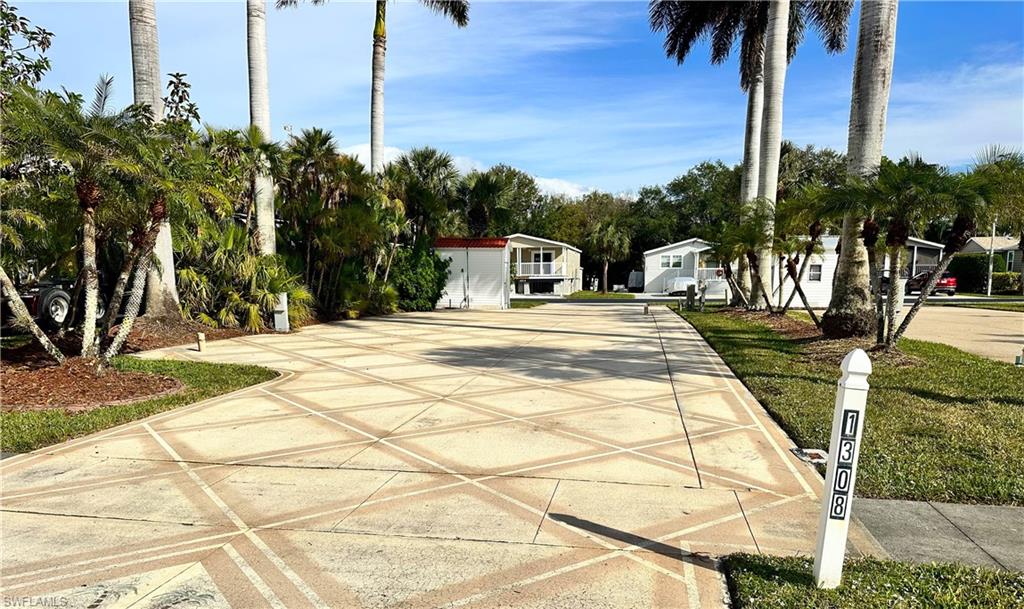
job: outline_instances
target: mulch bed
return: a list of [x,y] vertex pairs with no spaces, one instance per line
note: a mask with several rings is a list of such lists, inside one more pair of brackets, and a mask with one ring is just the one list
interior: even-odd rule
[[[0,349],[0,407],[3,411],[53,409],[79,411],[159,397],[181,390],[182,385],[177,379],[149,373],[121,371],[108,367],[102,376],[95,375],[95,364],[73,356],[81,351],[81,335],[69,334],[61,338],[51,337],[62,352],[69,356],[65,364],[59,367],[34,339],[20,347]],[[195,344],[197,332],[204,332],[208,341],[249,335],[245,330],[228,328],[212,328],[194,322],[157,320],[143,317],[137,319],[122,352],[130,353],[186,344]],[[109,334],[113,336],[118,331],[116,325]]]
[[[236,328],[212,328],[195,322],[155,320],[144,318],[138,318],[133,326],[131,334],[122,349],[122,353],[132,353],[187,344],[195,344],[197,332],[204,332],[207,342],[248,335],[252,333]],[[57,365],[34,339],[22,346],[13,348],[4,348],[0,353],[3,368],[34,369]],[[69,357],[81,352],[81,336],[76,333],[70,333],[61,338],[50,336],[58,348]],[[118,325],[110,330],[111,337],[118,331]]]
[[[123,352],[130,353],[187,344],[196,344],[196,332],[204,332],[207,341],[212,341],[249,335],[253,333],[237,328],[213,328],[195,322],[183,321],[170,321],[141,317],[136,320],[125,346]],[[117,332],[117,326],[111,330],[111,335]]]
[[70,411],[86,411],[97,407],[119,404],[168,395],[181,389],[184,385],[176,379],[156,374],[118,370],[109,368],[101,375],[97,375],[94,361],[70,357],[63,365],[35,366],[4,366],[0,372],[0,388],[3,411],[58,409]]
[[896,367],[911,367],[921,365],[922,361],[916,357],[908,355],[896,349],[887,352],[876,347],[875,341],[871,338],[826,339],[816,327],[810,322],[788,316],[776,315],[765,312],[757,312],[738,309],[722,309],[728,314],[765,324],[783,336],[801,341],[804,345],[803,355],[808,359],[835,365],[839,365],[847,353],[856,348],[860,348],[867,352],[873,361]]

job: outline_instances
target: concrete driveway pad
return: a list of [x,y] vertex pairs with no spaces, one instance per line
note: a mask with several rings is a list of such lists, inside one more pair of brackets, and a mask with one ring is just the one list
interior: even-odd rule
[[[2,462],[3,596],[78,607],[234,606],[239,607],[724,607],[724,587],[713,557],[732,552],[811,553],[821,479],[789,453],[790,442],[692,327],[663,307],[623,305],[550,305],[530,310],[429,312],[313,326],[289,335],[260,335],[210,343],[202,355],[187,346],[151,352],[142,357],[265,364],[283,370],[278,380]],[[854,526],[851,548],[855,553],[878,553],[874,541]]]

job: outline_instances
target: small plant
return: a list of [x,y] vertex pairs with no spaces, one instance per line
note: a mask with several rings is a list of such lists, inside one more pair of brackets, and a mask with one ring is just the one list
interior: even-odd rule
[[290,273],[278,256],[260,256],[246,227],[229,220],[221,221],[205,220],[191,232],[182,231],[175,235],[175,243],[181,255],[177,275],[184,316],[212,327],[240,327],[253,332],[266,329],[280,293],[288,293],[289,322],[298,327],[312,319],[313,297],[298,277]]

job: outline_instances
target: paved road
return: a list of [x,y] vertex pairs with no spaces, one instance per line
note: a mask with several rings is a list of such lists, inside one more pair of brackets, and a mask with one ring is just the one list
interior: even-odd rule
[[[84,607],[234,606],[239,607],[723,607],[723,582],[711,557],[732,552],[811,553],[821,480],[788,453],[789,441],[690,326],[661,306],[648,315],[636,304],[615,306],[568,305],[499,312],[436,312],[315,326],[290,335],[265,335],[211,343],[202,355],[181,347],[146,356],[257,363],[288,371],[277,381],[2,463],[3,595]],[[853,552],[879,552],[878,547],[855,526]]]
[[[1019,355],[1024,347],[1024,313],[952,306],[926,306],[921,309],[907,330],[906,337],[944,343],[975,354],[1012,363],[1015,355]],[[908,311],[909,307],[905,306],[903,311]]]

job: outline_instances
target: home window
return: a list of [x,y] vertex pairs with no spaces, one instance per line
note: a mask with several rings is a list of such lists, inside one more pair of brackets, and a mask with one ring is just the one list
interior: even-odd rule
[[682,268],[682,263],[683,255],[672,255],[672,268]]
[[671,257],[667,255],[662,255],[660,258],[660,267],[663,268],[669,268],[670,266],[670,259]]
[[818,282],[822,280],[822,264],[811,264],[809,268],[809,281]]
[[1007,254],[1006,269],[1008,273],[1014,271],[1014,251],[1008,251]]

